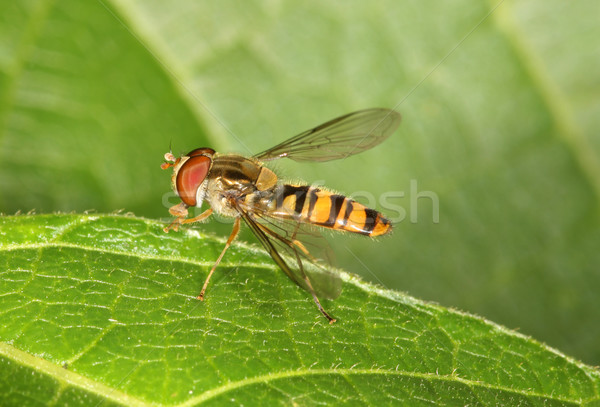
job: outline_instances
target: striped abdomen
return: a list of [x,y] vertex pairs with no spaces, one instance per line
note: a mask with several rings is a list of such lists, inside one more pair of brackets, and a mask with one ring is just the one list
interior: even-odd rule
[[292,217],[301,221],[328,228],[362,234],[373,237],[385,234],[391,231],[392,226],[390,221],[383,217],[380,213],[344,196],[335,194],[325,190],[309,186],[281,185],[276,190],[272,215],[288,218]]

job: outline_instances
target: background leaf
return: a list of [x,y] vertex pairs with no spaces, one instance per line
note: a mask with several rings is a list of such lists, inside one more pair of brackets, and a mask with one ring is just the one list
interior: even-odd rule
[[[223,151],[256,152],[340,114],[372,106],[398,107],[404,118],[400,131],[380,148],[340,162],[313,166],[278,163],[276,168],[292,180],[318,181],[376,206],[398,221],[394,235],[376,242],[338,236],[332,239],[340,266],[388,287],[404,290],[417,297],[476,313],[531,335],[591,364],[600,364],[598,311],[600,307],[599,147],[600,90],[598,2],[526,1],[433,3],[420,1],[404,2],[284,3],[103,0],[85,2],[32,0],[0,4],[0,212],[36,209],[40,212],[126,209],[144,217],[165,217],[174,197],[168,194],[169,175],[157,168],[171,141],[176,154],[204,145]],[[229,226],[214,223],[203,225],[202,230],[225,234]],[[439,223],[434,223],[434,206],[426,191],[439,198]]]
[[236,244],[213,280],[205,302],[198,301],[195,296],[223,243],[193,231],[164,234],[161,223],[132,217],[97,215],[39,215],[0,218],[0,311],[3,323],[0,330],[0,401],[1,405],[128,405],[273,404],[274,400],[302,405],[328,404],[483,405],[505,406],[524,405],[595,405],[599,402],[600,373],[536,342],[487,321],[369,285],[343,273],[344,294],[337,300],[323,303],[339,321],[330,326],[307,294],[288,280],[263,251]]

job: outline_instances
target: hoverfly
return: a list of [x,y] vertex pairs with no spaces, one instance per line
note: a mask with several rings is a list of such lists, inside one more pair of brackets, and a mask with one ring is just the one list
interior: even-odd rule
[[[327,270],[304,267],[303,261],[318,262],[309,249],[311,240],[320,236],[311,225],[373,237],[391,232],[392,225],[382,214],[346,197],[314,186],[282,183],[273,171],[264,166],[263,162],[286,158],[298,161],[321,162],[345,158],[376,146],[393,133],[400,124],[400,115],[393,110],[374,108],[355,112],[339,117],[298,135],[257,155],[250,157],[234,154],[220,154],[209,148],[198,148],[177,159],[171,152],[165,154],[161,169],[173,168],[172,188],[182,201],[168,210],[176,218],[164,230],[177,230],[179,225],[203,221],[213,213],[234,218],[233,229],[223,249],[207,277],[198,298],[203,300],[210,278],[239,232],[241,221],[245,222],[283,272],[298,285],[309,292],[321,313],[332,323],[336,320],[326,312],[319,301],[319,296],[334,299],[341,293],[340,279]],[[201,207],[205,200],[209,205],[208,209],[196,217],[188,218],[188,207]]]

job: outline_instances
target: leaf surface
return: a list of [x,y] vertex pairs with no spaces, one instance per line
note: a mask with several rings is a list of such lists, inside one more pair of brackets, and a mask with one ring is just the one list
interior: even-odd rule
[[0,399],[2,405],[161,405],[273,404],[276,399],[304,405],[324,404],[495,405],[592,405],[599,402],[600,373],[535,341],[484,320],[373,286],[342,272],[344,291],[340,299],[323,303],[339,321],[330,326],[316,309],[309,295],[286,278],[262,251],[246,245],[233,245],[218,271],[203,303],[195,297],[223,242],[190,229],[165,235],[159,222],[118,215],[26,215],[0,218],[0,311],[3,323],[0,329],[0,377]]
[[[394,222],[394,235],[372,242],[340,235],[331,240],[339,267],[413,296],[477,314],[534,337],[592,365],[600,365],[600,209],[600,74],[598,49],[600,1],[580,0],[575,2],[522,0],[432,2],[384,0],[376,3],[353,0],[342,2],[228,2],[109,0],[27,0],[0,2],[0,212],[111,211],[123,209],[148,218],[168,217],[167,208],[175,203],[167,174],[158,168],[170,145],[176,155],[205,145],[221,152],[257,153],[334,117],[364,108],[397,106],[403,118],[399,131],[379,147],[355,157],[317,165],[277,162],[272,168],[285,179],[322,184],[380,210]],[[224,235],[231,226],[212,222],[201,229]]]

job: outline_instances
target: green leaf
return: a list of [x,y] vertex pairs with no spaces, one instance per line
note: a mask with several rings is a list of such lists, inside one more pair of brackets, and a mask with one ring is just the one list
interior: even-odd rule
[[339,321],[330,326],[317,310],[309,295],[286,278],[262,251],[239,243],[231,248],[211,284],[204,303],[195,298],[207,272],[222,247],[224,241],[203,235],[193,228],[165,235],[160,222],[119,215],[41,215],[0,217],[0,311],[3,323],[0,329],[0,403],[4,405],[201,405],[343,404],[470,405],[595,405],[600,402],[600,372],[573,360],[533,340],[482,319],[378,288],[343,273],[344,291],[340,299],[323,303]]
[[[123,209],[148,218],[166,217],[173,202],[168,173],[158,168],[171,143],[176,154],[206,145],[220,152],[256,153],[338,115],[369,107],[397,107],[404,117],[399,131],[381,146],[355,157],[323,165],[298,165],[279,161],[274,168],[286,179],[319,182],[376,207],[395,221],[395,234],[375,242],[340,235],[331,240],[340,267],[390,288],[405,291],[416,297],[475,313],[531,336],[592,365],[600,365],[600,210],[600,95],[599,1],[529,0],[429,2],[425,1],[263,2],[254,1],[24,0],[0,2],[0,213],[98,210],[103,213]],[[229,226],[212,222],[201,229],[225,235]],[[439,223],[434,223],[432,195],[439,197]]]

